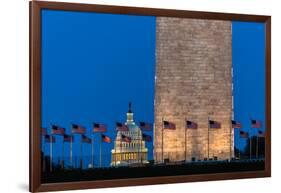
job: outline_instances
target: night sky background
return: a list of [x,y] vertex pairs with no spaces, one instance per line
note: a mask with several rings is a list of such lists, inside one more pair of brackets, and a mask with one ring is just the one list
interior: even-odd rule
[[[233,74],[233,86],[234,108],[234,119],[242,123],[242,130],[249,132],[250,136],[257,135],[258,129],[250,129],[251,124],[250,119],[260,120],[262,124],[261,132],[265,130],[265,24],[261,23],[247,22],[232,22],[232,52]],[[235,130],[235,144],[238,148],[238,141],[239,131]],[[244,148],[247,139],[240,138],[240,147]]]
[[[81,12],[42,10],[42,127],[48,128],[48,134],[53,123],[65,128],[69,135],[71,130],[71,123],[80,124],[87,128],[87,136],[91,137],[92,122],[105,123],[108,127],[107,135],[114,141],[116,134],[115,122],[125,122],[128,109],[128,103],[132,102],[135,122],[144,121],[154,123],[154,100],[155,54],[156,18],[152,16],[139,16],[111,14],[100,14],[89,12]],[[234,115],[235,119],[243,124],[243,130],[248,131],[250,126],[250,118],[262,120],[264,131],[265,109],[264,103],[265,99],[265,57],[264,53],[265,45],[265,27],[262,23],[233,22],[232,29],[233,42],[232,47],[233,51]],[[113,147],[113,143],[102,143],[103,166],[109,166],[111,153],[110,152]],[[62,153],[62,136],[56,136],[57,142],[53,144],[53,152],[54,160],[58,161]],[[99,161],[100,137],[99,132],[93,135],[94,141],[94,165],[98,165]],[[91,152],[91,144],[83,144],[84,168],[89,164]],[[80,135],[75,135],[73,148],[74,162],[80,154]],[[149,150],[148,159],[153,159],[153,142],[146,143]],[[49,145],[43,143],[42,149],[48,156],[50,150]],[[66,165],[69,159],[69,143],[65,147]],[[241,149],[245,144],[245,140],[241,140]],[[258,130],[255,129],[250,132],[255,135]],[[152,136],[153,132],[145,132]],[[238,143],[236,136],[235,145]]]

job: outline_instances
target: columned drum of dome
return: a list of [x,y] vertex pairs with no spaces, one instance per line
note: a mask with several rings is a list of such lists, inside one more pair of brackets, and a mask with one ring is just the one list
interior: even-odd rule
[[[128,130],[126,131],[121,131],[116,128],[117,132],[117,134],[116,138],[114,142],[114,149],[111,150],[111,166],[125,166],[137,164],[143,164],[148,163],[147,156],[148,150],[145,145],[145,142],[142,136],[142,132],[138,125],[134,122],[133,115],[134,115],[131,109],[131,102],[129,105],[129,109],[127,113],[127,119],[125,123],[123,123],[127,126]],[[122,139],[122,135],[124,139],[124,135],[125,136],[129,138],[130,142],[126,141]]]

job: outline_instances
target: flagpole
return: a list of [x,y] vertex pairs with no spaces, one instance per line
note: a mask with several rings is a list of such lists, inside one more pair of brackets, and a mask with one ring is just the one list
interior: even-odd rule
[[[250,139],[249,143],[250,151],[249,149],[250,156],[249,154],[250,161],[251,159],[252,154],[251,156],[252,153],[252,142],[250,132],[251,134],[251,126],[250,124],[249,134],[248,132],[249,137],[249,141]],[[250,121],[251,125],[252,124],[252,120],[250,116],[249,115]]]
[[62,163],[61,161],[62,166],[61,164],[62,169],[64,169],[64,140],[63,138],[62,149]]
[[251,161],[252,148],[251,137],[249,132],[250,147],[250,155],[249,156]]
[[51,133],[50,135],[50,172],[52,172],[52,142],[53,144],[52,137],[53,137]]
[[233,130],[232,125],[232,120],[230,120],[230,134],[229,135],[230,139],[229,143],[230,141],[230,146],[229,144],[230,148],[230,161],[232,157],[232,128]]
[[99,164],[101,168],[102,156],[102,152],[101,154],[102,150],[102,132],[100,132],[100,164]]
[[72,133],[71,135],[70,138],[71,136],[70,147],[70,164],[71,168],[73,168],[73,164],[72,153],[72,145],[73,141],[72,143],[74,137],[73,137]]
[[163,146],[164,142],[164,135],[163,137],[164,133],[164,119],[162,116],[162,161],[164,164],[164,156],[163,149],[164,151],[163,147],[165,146]]
[[138,134],[139,139],[138,150],[138,162],[141,162],[140,155],[140,148],[141,144],[139,143],[141,143],[140,136],[140,129],[139,127]]
[[93,133],[91,134],[92,138],[91,141],[92,139],[91,144],[91,150],[92,158],[91,156],[92,161],[91,159],[92,163],[92,169],[94,166],[94,153],[93,140],[94,142],[93,137]]
[[209,124],[210,126],[209,115],[208,117],[208,148],[207,149],[208,153],[208,157],[207,155],[209,161]]
[[[115,152],[114,161],[115,164],[114,165],[116,168],[117,154],[116,150],[117,148],[117,142],[116,144],[117,140],[116,140],[115,142],[115,146],[113,142]],[[116,138],[117,139],[117,135],[118,131],[116,134]]]
[[240,150],[240,128],[239,130],[238,143],[238,151],[239,161],[241,159]]
[[186,163],[187,150],[186,145],[187,147],[186,133],[187,135],[187,125],[186,124],[187,124],[185,120],[185,134],[184,133],[185,141],[185,161]]
[[258,148],[259,136],[257,136],[256,141],[256,159],[258,159]]
[[83,167],[82,158],[82,147],[83,149],[82,144],[82,140],[83,140],[81,135],[80,148],[80,169],[84,168]]
[[[122,150],[122,139],[120,139],[120,162],[121,164],[123,160],[123,156],[122,153],[123,155]],[[121,134],[121,138],[122,138],[122,134],[120,133]]]

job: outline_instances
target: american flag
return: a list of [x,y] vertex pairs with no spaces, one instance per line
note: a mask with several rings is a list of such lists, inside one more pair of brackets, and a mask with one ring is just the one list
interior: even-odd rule
[[265,133],[259,130],[258,133],[258,137],[265,137]]
[[176,126],[175,123],[174,123],[167,121],[163,121],[164,129],[175,130],[176,130]]
[[55,143],[56,141],[55,137],[50,135],[45,135],[45,143]]
[[242,131],[239,132],[240,136],[240,137],[244,138],[248,138],[249,136],[248,132]]
[[232,121],[232,128],[240,128],[238,129],[242,128],[242,124],[236,121],[232,120],[231,123]]
[[148,142],[151,142],[152,140],[151,136],[143,133],[142,136],[143,139]]
[[64,137],[63,140],[63,142],[73,142],[74,138],[72,135],[68,135],[66,134],[62,137]]
[[105,124],[94,123],[93,126],[93,132],[106,132],[107,128]]
[[65,133],[65,128],[60,127],[56,125],[52,125],[52,130],[51,128],[52,134],[57,135],[64,135]]
[[85,128],[82,126],[80,126],[76,124],[72,124],[72,133],[75,134],[85,134],[86,132],[86,128]]
[[103,134],[102,137],[102,141],[107,143],[111,143],[111,141],[110,137],[107,136]]
[[262,126],[261,121],[257,120],[251,120],[251,128],[261,128],[261,124]]
[[131,137],[129,137],[125,135],[121,135],[121,140],[125,142],[130,143],[131,141]]
[[128,126],[119,122],[117,122],[116,125],[118,131],[129,131],[129,128],[127,127]]
[[85,135],[82,135],[82,142],[85,143],[91,143],[93,141]]
[[197,129],[198,127],[197,123],[187,120],[186,123],[186,129]]
[[41,128],[41,135],[43,136],[47,135],[47,129],[45,128]]
[[149,131],[152,130],[153,126],[151,123],[143,122],[140,121],[140,128],[143,130]]
[[219,122],[211,120],[209,120],[209,127],[213,129],[217,129],[221,128],[221,126]]

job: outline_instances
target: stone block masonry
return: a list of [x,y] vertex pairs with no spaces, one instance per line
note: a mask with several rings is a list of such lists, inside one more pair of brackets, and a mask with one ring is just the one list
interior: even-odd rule
[[184,136],[186,119],[196,122],[199,128],[195,130],[187,130],[186,144],[187,154],[186,160],[190,160],[193,156],[201,160],[208,157],[208,118],[221,122],[221,128],[209,130],[209,157],[212,158],[215,156],[219,159],[229,159],[232,147],[230,140],[231,132],[230,133],[232,110],[232,79],[231,75],[232,59],[232,44],[231,21],[204,20],[198,19],[163,17],[157,17],[156,24],[156,65],[155,98],[155,118],[154,141],[154,159],[158,162],[162,162],[162,119],[176,123],[176,130],[164,130],[163,140],[164,158],[168,158],[172,161],[176,161],[185,160],[185,138]]

